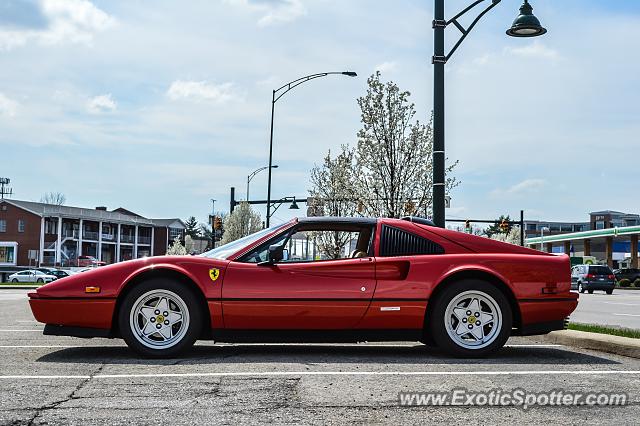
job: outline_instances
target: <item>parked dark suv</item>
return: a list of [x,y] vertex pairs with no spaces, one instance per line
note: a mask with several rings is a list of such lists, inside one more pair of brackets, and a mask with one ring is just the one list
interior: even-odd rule
[[600,265],[575,265],[571,271],[571,288],[576,289],[581,293],[587,291],[591,294],[595,290],[601,290],[606,291],[607,294],[612,294],[616,282],[616,278],[612,271],[608,266]]
[[618,282],[622,279],[628,279],[632,284],[636,279],[640,278],[640,269],[632,268],[625,268],[621,269],[614,270],[614,274]]

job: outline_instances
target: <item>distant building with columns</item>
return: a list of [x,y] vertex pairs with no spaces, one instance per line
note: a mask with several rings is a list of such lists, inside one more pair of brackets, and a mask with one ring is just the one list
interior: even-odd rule
[[[106,264],[143,257],[165,254],[169,245],[177,237],[184,241],[185,224],[179,219],[149,219],[122,208],[110,211],[105,207],[87,208],[54,205],[20,200],[4,199],[0,201],[0,267],[37,265],[44,266],[78,266],[81,256],[90,256]],[[33,254],[37,254],[37,260],[33,258]]]
[[[535,221],[525,222],[526,236],[525,245],[545,251],[555,253],[565,253],[574,256],[593,256],[612,267],[627,266],[634,268],[638,268],[638,240],[640,233],[640,215],[609,210],[590,212],[590,222],[565,223],[565,227],[560,229],[556,226],[552,230],[549,224],[559,222],[551,222]],[[568,232],[571,224],[574,229],[587,228],[578,232]],[[541,230],[543,226],[549,229],[542,234]]]

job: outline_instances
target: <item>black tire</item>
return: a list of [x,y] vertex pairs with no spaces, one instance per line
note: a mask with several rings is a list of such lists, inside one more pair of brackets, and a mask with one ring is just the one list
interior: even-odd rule
[[[194,291],[185,284],[168,279],[160,278],[139,283],[125,295],[118,312],[118,324],[121,335],[130,348],[142,356],[156,358],[167,358],[174,357],[192,347],[194,343],[201,334],[204,317],[201,301]],[[173,343],[171,347],[157,348],[149,347],[142,343],[134,333],[130,320],[130,315],[136,301],[144,295],[155,290],[164,290],[174,293],[182,299],[188,312],[189,321],[186,330],[180,339]]]
[[[457,357],[469,358],[482,357],[494,353],[504,346],[511,333],[513,319],[511,306],[505,295],[493,285],[484,281],[472,279],[468,279],[449,284],[437,297],[433,302],[433,309],[430,313],[430,324],[426,324],[426,329],[430,331],[430,335],[439,349],[450,355]],[[447,307],[452,300],[465,291],[478,291],[484,293],[494,299],[501,314],[502,320],[491,343],[484,347],[471,349],[461,346],[449,336],[445,324],[445,319]]]
[[18,281],[18,280],[14,278],[14,279],[11,280],[12,283],[17,283]]
[[609,295],[613,294],[613,289],[609,289],[611,290],[606,290],[606,293]]
[[590,289],[588,291],[589,294],[593,294],[594,292],[594,290]]
[[41,278],[37,279],[37,283],[44,283],[43,279],[39,279]]
[[578,291],[581,293],[585,293],[586,290],[581,282],[579,282],[578,285]]

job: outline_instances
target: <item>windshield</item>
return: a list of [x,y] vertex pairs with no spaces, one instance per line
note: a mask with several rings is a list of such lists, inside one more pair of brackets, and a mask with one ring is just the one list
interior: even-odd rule
[[283,227],[288,224],[279,224],[262,230],[226,244],[201,254],[204,257],[218,259],[226,259],[233,254],[239,251],[244,247],[249,246],[262,238],[278,229]]

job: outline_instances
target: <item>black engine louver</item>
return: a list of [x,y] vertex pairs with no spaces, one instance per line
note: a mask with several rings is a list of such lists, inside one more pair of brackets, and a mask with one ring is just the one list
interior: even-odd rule
[[427,239],[410,233],[400,229],[389,226],[383,225],[382,229],[380,253],[381,256],[396,256],[417,255],[440,254],[444,254],[444,250],[442,246]]

